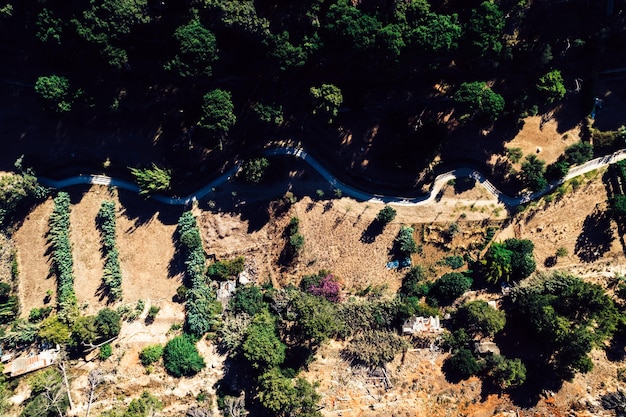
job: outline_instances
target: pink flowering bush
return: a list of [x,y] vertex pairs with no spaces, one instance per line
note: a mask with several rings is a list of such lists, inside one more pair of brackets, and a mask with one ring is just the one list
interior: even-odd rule
[[332,302],[338,302],[342,300],[340,295],[341,289],[341,284],[337,280],[332,274],[328,274],[322,278],[320,282],[316,285],[311,285],[307,291],[311,294],[317,296],[323,297]]

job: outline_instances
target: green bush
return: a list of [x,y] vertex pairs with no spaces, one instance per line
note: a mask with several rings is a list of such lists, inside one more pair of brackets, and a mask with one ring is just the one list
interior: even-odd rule
[[71,93],[69,80],[65,77],[54,75],[49,76],[39,76],[35,84],[35,92],[39,94],[46,102],[48,107],[58,113],[70,112],[76,96]]
[[285,357],[286,346],[279,338],[277,332],[275,319],[271,316],[267,310],[263,310],[254,317],[251,323],[248,327],[242,347],[243,356],[247,359],[252,367],[260,371],[267,370],[279,365],[284,361]]
[[160,310],[160,307],[159,307],[155,305],[151,305],[148,312],[147,317],[148,320],[153,321],[154,321],[156,317]]
[[394,332],[373,330],[361,333],[354,337],[342,353],[346,356],[360,363],[370,367],[384,366],[387,363],[392,361],[397,354],[408,349],[409,346],[406,340]]
[[166,345],[163,351],[163,355],[164,365],[167,371],[174,377],[189,376],[195,375],[206,366],[204,359],[200,355],[195,345],[190,337],[185,335],[181,335],[170,340]]
[[259,158],[255,159],[249,160],[242,165],[241,170],[241,176],[243,180],[249,183],[256,184],[260,183],[264,176],[266,171],[269,166],[269,161],[265,158]]
[[482,300],[477,300],[466,303],[455,312],[453,316],[453,322],[455,328],[463,329],[473,336],[488,337],[492,337],[503,329],[506,321],[504,312],[493,308],[486,302]]
[[153,163],[151,168],[129,168],[137,183],[140,189],[140,195],[146,195],[157,192],[168,191],[171,187],[171,177],[172,173],[171,170],[159,167]]
[[244,285],[246,286],[239,287],[230,301],[230,307],[235,314],[241,313],[245,313],[251,316],[253,316],[260,312],[264,305],[263,299],[263,295],[259,287],[255,285]]
[[143,366],[148,366],[153,364],[160,360],[162,356],[164,351],[163,346],[158,344],[154,344],[156,345],[151,345],[144,348],[139,354],[139,358]]
[[386,224],[389,223],[394,220],[397,214],[397,212],[393,207],[386,205],[385,204],[384,208],[379,211],[376,217],[376,221],[379,221]]
[[444,369],[446,369],[454,375],[459,377],[462,379],[466,379],[476,374],[482,370],[482,367],[473,355],[471,351],[465,348],[460,348],[456,353],[445,361],[444,365]]
[[33,308],[29,313],[29,321],[35,323],[42,321],[44,319],[49,316],[52,311],[53,307],[44,307],[40,308]]
[[465,263],[465,261],[463,257],[458,255],[452,255],[446,257],[442,259],[441,263],[444,265],[448,266],[453,269],[458,269],[462,267]]
[[244,269],[245,265],[245,259],[242,255],[231,260],[224,260],[215,262],[208,267],[207,274],[211,279],[221,280],[225,280],[237,277]]
[[99,348],[99,353],[98,358],[102,361],[103,361],[109,358],[112,354],[112,347],[110,343],[106,343]]
[[395,242],[402,257],[409,257],[413,254],[419,252],[421,248],[417,244],[413,237],[414,229],[411,227],[406,226],[402,226],[394,242]]
[[107,340],[111,338],[116,337],[119,333],[121,329],[121,318],[119,313],[109,308],[104,308],[98,312],[95,321],[95,325],[97,329],[99,335],[102,340]]
[[536,87],[539,92],[543,95],[547,103],[552,103],[561,99],[565,96],[566,90],[561,72],[558,70],[553,70],[540,77]]
[[403,279],[401,289],[400,287],[400,292],[408,297],[415,297],[419,298],[428,294],[430,290],[430,284],[426,282],[426,272],[422,266],[418,265],[412,267]]
[[456,272],[451,272],[443,275],[443,276],[433,283],[429,295],[435,298],[439,303],[446,304],[450,303],[469,290],[472,284],[472,279],[464,274]]
[[0,225],[6,225],[5,223],[10,220],[20,208],[30,201],[41,199],[47,195],[47,190],[38,183],[36,177],[28,172],[20,174],[3,174],[0,178]]

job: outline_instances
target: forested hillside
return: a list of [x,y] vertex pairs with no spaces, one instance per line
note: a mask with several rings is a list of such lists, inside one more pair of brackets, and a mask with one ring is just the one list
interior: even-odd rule
[[[3,119],[18,124],[14,112],[28,112],[29,118],[22,127],[48,123],[56,128],[43,129],[36,134],[63,137],[68,155],[58,155],[57,166],[62,166],[72,152],[69,144],[89,140],[72,129],[101,132],[133,132],[106,143],[145,151],[142,157],[175,169],[175,181],[207,161],[215,169],[236,155],[247,155],[271,139],[302,139],[308,148],[345,167],[345,161],[365,152],[370,166],[350,173],[380,176],[391,173],[417,175],[439,151],[452,163],[459,158],[444,145],[460,131],[471,140],[479,128],[494,131],[500,145],[493,148],[493,139],[483,144],[496,154],[521,126],[523,117],[557,109],[556,116],[580,121],[592,111],[598,73],[622,66],[619,50],[624,40],[623,0],[515,1],[364,0],[356,3],[345,0],[268,1],[230,0],[134,0],[5,2],[0,7],[0,37],[4,49],[0,73],[3,93],[13,98]],[[112,167],[134,165],[131,157],[111,156]],[[91,155],[72,155],[86,166],[103,163]],[[49,167],[52,163],[34,155],[31,164]],[[559,112],[561,102],[570,93],[569,107]]]

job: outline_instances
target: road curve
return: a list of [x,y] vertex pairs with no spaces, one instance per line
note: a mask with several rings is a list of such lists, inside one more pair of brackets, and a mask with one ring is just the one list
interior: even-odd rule
[[[473,178],[501,203],[511,208],[539,198],[555,189],[566,181],[594,170],[617,162],[626,159],[626,149],[622,149],[612,154],[591,160],[582,165],[572,167],[565,177],[548,185],[545,189],[515,197],[508,196],[499,190],[481,173],[469,168],[459,168],[439,175],[435,178],[431,191],[426,195],[418,197],[402,197],[367,193],[341,182],[314,158],[301,148],[289,147],[280,147],[266,150],[263,154],[267,156],[293,156],[302,160],[308,164],[322,176],[333,188],[341,190],[342,194],[358,200],[401,205],[417,205],[436,204],[440,192],[449,181],[461,178]],[[138,193],[140,188],[135,183],[102,175],[80,175],[60,180],[55,180],[44,177],[38,177],[38,181],[44,186],[51,188],[59,189],[82,184],[95,184],[115,187]],[[239,163],[234,166],[195,192],[185,197],[169,197],[157,194],[149,196],[156,201],[171,205],[188,205],[209,195],[214,188],[229,180],[236,174],[240,167]]]

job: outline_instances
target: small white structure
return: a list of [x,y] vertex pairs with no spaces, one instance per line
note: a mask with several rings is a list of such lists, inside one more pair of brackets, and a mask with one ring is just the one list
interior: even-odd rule
[[474,349],[475,353],[482,355],[492,354],[493,355],[500,355],[500,350],[496,344],[492,341],[486,340],[479,341],[474,341]]
[[14,377],[38,370],[53,365],[57,361],[59,350],[57,349],[50,349],[39,352],[39,354],[25,357],[18,358],[8,363],[4,366],[3,373],[7,374],[10,377]]
[[217,301],[221,302],[224,306],[227,304],[234,293],[236,288],[236,281],[223,281],[219,283],[219,288],[217,292]]
[[414,316],[405,321],[402,327],[403,334],[428,333],[440,333],[442,330],[439,316],[422,317]]

